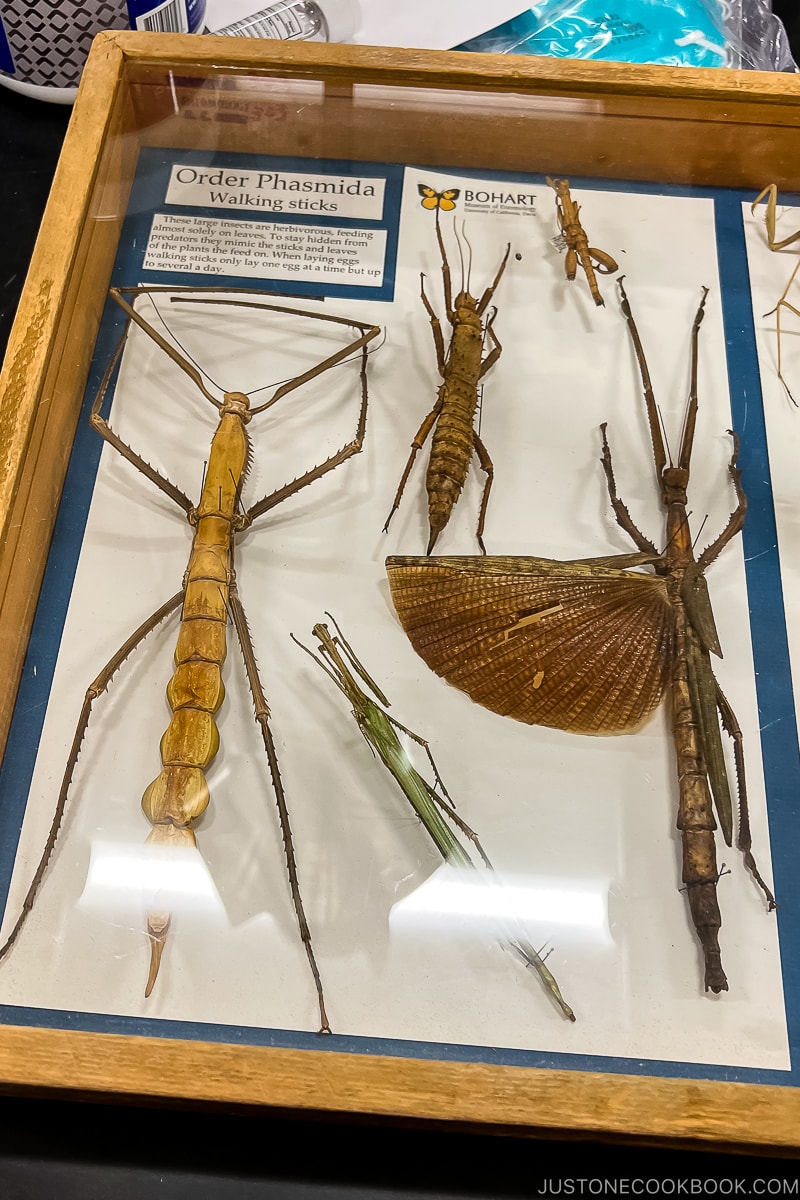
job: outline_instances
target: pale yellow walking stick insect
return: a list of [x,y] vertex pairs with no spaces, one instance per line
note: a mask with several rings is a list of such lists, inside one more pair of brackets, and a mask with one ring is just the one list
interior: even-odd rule
[[[216,718],[225,694],[222,678],[229,619],[235,628],[276,801],[294,911],[317,993],[321,1032],[330,1032],[321,983],[302,902],[287,804],[269,719],[270,715],[236,578],[233,555],[237,536],[265,514],[360,451],[367,423],[367,349],[380,329],[353,319],[272,304],[261,293],[238,290],[235,297],[221,290],[133,287],[112,289],[111,296],[127,315],[126,325],[92,407],[90,422],[102,438],[184,512],[194,534],[180,589],[137,627],[100,671],[86,691],[65,768],[51,828],[19,916],[0,951],[0,959],[11,949],[34,902],[56,843],[74,773],[95,701],[105,692],[118,669],[147,636],[175,611],[181,612],[172,676],[166,689],[171,718],[160,744],[162,768],[145,792],[141,803],[152,828],[149,845],[187,850],[196,846],[193,826],[210,803],[206,774],[220,746]],[[187,377],[219,416],[209,451],[200,498],[195,503],[121,438],[100,412],[132,325],[142,330]],[[317,358],[307,370],[274,386],[264,403],[252,404],[250,395],[216,386],[175,339],[170,340],[131,305],[140,297],[149,297],[155,312],[149,315],[170,333],[159,305],[215,305],[217,314],[234,306],[257,311],[295,327],[308,320],[320,323],[315,329],[345,331],[333,352]],[[244,509],[240,496],[253,459],[247,425],[287,395],[353,356],[360,361],[358,418],[353,438],[319,464]],[[145,994],[150,995],[158,974],[172,915],[154,901],[146,918],[151,958]]]
[[[751,213],[754,213],[757,206],[766,195],[767,205],[765,220],[769,250],[780,251],[800,241],[800,230],[781,240],[776,240],[777,198],[777,185],[769,184],[759,194],[751,205]],[[799,258],[774,309],[763,315],[768,316],[775,312],[777,327],[777,374],[790,400],[797,407],[797,403],[782,372],[782,349],[781,310],[785,309],[800,318],[800,309],[791,303],[787,298],[800,268]]]

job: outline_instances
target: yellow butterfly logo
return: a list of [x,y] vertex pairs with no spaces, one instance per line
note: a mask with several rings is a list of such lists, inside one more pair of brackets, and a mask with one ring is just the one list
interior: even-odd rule
[[418,184],[418,192],[422,196],[421,205],[424,209],[433,210],[440,209],[444,211],[453,211],[456,207],[456,201],[460,194],[460,189],[449,189],[439,192],[426,185]]

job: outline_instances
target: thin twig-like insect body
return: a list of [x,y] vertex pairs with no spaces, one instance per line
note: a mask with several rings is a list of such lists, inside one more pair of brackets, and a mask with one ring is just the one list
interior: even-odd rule
[[[327,614],[334,624],[336,635],[332,635],[326,624],[316,624],[312,631],[319,645],[319,653],[315,653],[293,638],[329,676],[351,704],[353,715],[367,743],[393,777],[446,862],[457,868],[473,871],[483,883],[496,884],[494,870],[474,832],[457,814],[438,771],[427,741],[386,713],[389,702],[355,655],[335,621]],[[564,1000],[554,977],[517,922],[512,921],[504,932],[503,942],[512,948],[526,965],[536,972],[542,984],[563,1015],[571,1021],[576,1020],[573,1011]],[[404,735],[424,749],[433,771],[435,784],[430,784],[414,767],[400,739]],[[481,870],[453,832],[448,820],[475,845],[485,869]],[[377,704],[359,685],[357,674],[379,699]]]
[[[477,538],[481,551],[485,553],[483,537],[487,507],[493,479],[493,463],[475,427],[479,382],[500,357],[502,349],[493,329],[495,309],[484,322],[484,315],[504,272],[510,251],[509,244],[493,281],[477,301],[469,292],[467,283],[452,300],[451,275],[436,208],[436,233],[441,256],[446,317],[452,328],[450,342],[446,351],[440,322],[425,292],[423,275],[421,279],[421,299],[430,319],[439,371],[442,381],[434,407],[426,416],[417,432],[390,511],[384,526],[385,533],[399,504],[417,454],[432,433],[431,451],[426,477],[429,530],[427,553],[431,553],[438,537],[447,524],[465,483],[473,451],[486,477],[477,526]],[[491,348],[484,358],[484,338],[491,342]]]
[[[602,461],[615,518],[637,547],[633,554],[568,562],[528,558],[389,558],[387,564],[394,605],[413,646],[434,671],[491,710],[533,724],[592,734],[632,732],[639,727],[671,687],[673,728],[679,789],[678,825],[683,843],[683,877],[691,914],[704,955],[706,991],[727,991],[718,938],[721,919],[717,897],[714,809],[728,845],[733,837],[733,809],[719,726],[733,739],[739,808],[738,848],[771,909],[776,905],[753,860],[747,805],[742,733],[734,713],[713,675],[709,654],[721,654],[704,573],[744,524],[746,503],[737,465],[738,438],[728,468],[738,503],[723,530],[696,559],[692,545],[686,503],[697,409],[697,347],[705,300],[705,290],[692,330],[691,390],[677,466],[668,460],[646,361],[621,281],[622,304],[641,372],[661,505],[667,513],[666,547],[661,553],[638,529],[617,493],[605,425],[602,429]],[[634,569],[650,565],[653,575]]]
[[589,245],[587,236],[580,219],[580,206],[571,198],[569,180],[546,177],[547,184],[556,191],[556,209],[559,228],[566,244],[565,273],[568,281],[575,281],[578,265],[583,268],[591,294],[597,306],[604,306],[604,301],[599,289],[596,274],[612,274],[620,268],[614,258],[605,252]]
[[[183,302],[209,303],[193,289],[133,288],[111,289],[111,296],[127,315],[127,326],[107,369],[91,411],[91,423],[100,436],[182,508],[195,534],[181,588],[128,638],[87,689],[64,772],[55,813],[43,853],[15,925],[0,951],[0,959],[11,949],[34,902],[52,854],[69,795],[72,778],[95,700],[104,693],[120,666],[149,633],[180,608],[181,618],[174,658],[176,667],[166,690],[172,717],[159,745],[163,769],[143,794],[142,807],[153,828],[147,842],[162,847],[191,848],[196,845],[193,825],[210,803],[206,774],[220,746],[215,716],[225,698],[221,672],[227,651],[227,623],[233,621],[271,775],[279,815],[293,906],[317,992],[321,1032],[330,1032],[320,977],[301,900],[287,804],[269,721],[269,713],[236,580],[234,550],[236,535],[251,525],[254,520],[360,451],[365,433],[367,404],[366,371],[367,346],[381,330],[355,320],[287,308],[254,299],[227,300],[215,292],[213,303],[241,305],[329,322],[354,330],[357,336],[310,370],[278,386],[266,402],[253,406],[245,393],[230,391],[219,400],[207,389],[201,372],[134,309],[129,301],[151,291],[190,292]],[[197,505],[120,438],[101,414],[104,399],[133,321],[189,376],[220,414],[212,440],[200,498]],[[252,417],[273,406],[281,397],[353,354],[361,354],[361,401],[354,438],[319,465],[245,509],[241,506],[241,491],[250,466],[251,446],[246,428]],[[152,993],[170,924],[170,912],[150,910],[146,919],[151,952],[145,995]]]
[[[761,191],[751,205],[751,213],[755,213],[756,208],[763,198],[767,195],[766,224],[768,245],[770,250],[779,251],[792,245],[800,240],[800,230],[779,241],[776,237],[777,203],[777,186],[771,183]],[[787,299],[789,293],[800,270],[800,260],[798,260],[778,301],[774,308],[763,316],[769,316],[775,313],[777,325],[777,374],[791,402],[797,407],[797,403],[782,372],[782,340],[781,315],[783,308],[800,318],[800,310]]]

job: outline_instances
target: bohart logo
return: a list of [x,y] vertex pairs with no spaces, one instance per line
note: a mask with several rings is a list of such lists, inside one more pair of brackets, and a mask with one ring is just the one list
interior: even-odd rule
[[481,213],[522,216],[534,216],[536,211],[536,193],[518,187],[512,191],[508,184],[496,184],[489,186],[478,185],[470,188],[450,188],[439,191],[429,185],[418,183],[417,188],[421,198],[420,203],[423,208],[435,212],[451,212],[459,207],[465,215],[471,213]]
[[447,189],[439,192],[428,185],[418,184],[418,190],[421,197],[421,206],[428,210],[440,210],[444,212],[453,211],[456,207],[456,202],[461,193],[459,189]]

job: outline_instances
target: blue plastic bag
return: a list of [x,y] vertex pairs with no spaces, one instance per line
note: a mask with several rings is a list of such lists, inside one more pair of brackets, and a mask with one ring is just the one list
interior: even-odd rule
[[700,67],[746,66],[779,71],[795,67],[786,50],[785,35],[778,21],[759,0],[631,0],[543,0],[518,17],[457,48],[464,50],[514,53],[569,58]]

